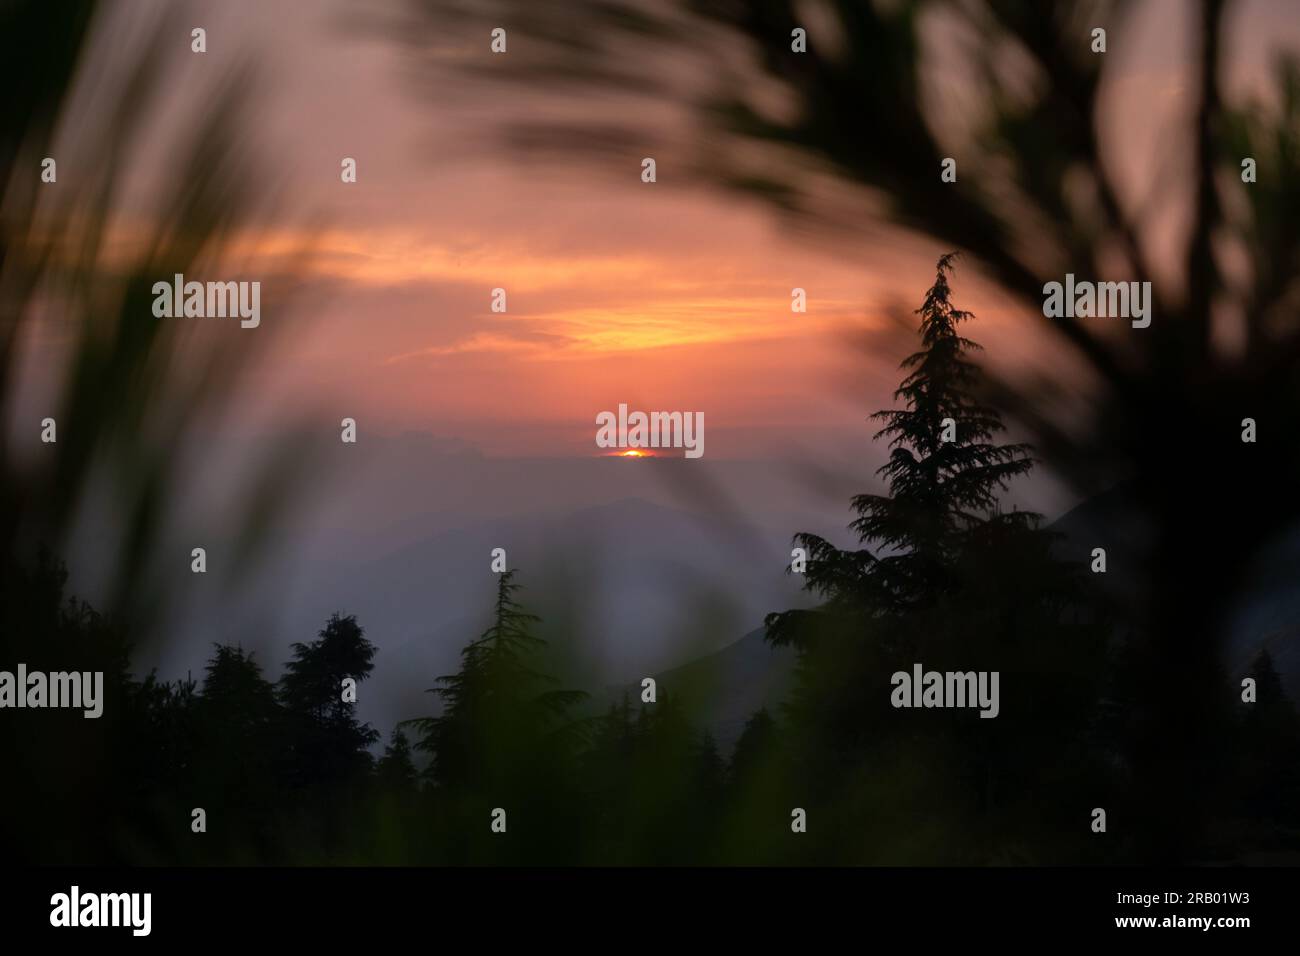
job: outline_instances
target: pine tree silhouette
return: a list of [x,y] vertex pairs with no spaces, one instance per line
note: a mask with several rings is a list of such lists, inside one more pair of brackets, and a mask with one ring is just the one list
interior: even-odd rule
[[733,785],[744,786],[748,780],[770,757],[776,734],[775,722],[766,708],[762,708],[748,719],[731,755],[727,771],[729,780]]
[[[952,254],[939,258],[934,282],[919,309],[921,348],[901,363],[907,374],[895,394],[905,407],[873,414],[892,450],[880,471],[889,493],[854,496],[852,530],[875,550],[842,551],[816,534],[795,536],[808,553],[805,587],[824,598],[820,607],[767,615],[768,640],[795,646],[800,654],[795,687],[786,705],[795,742],[782,750],[793,763],[785,771],[797,779],[817,781],[813,791],[831,804],[817,813],[847,813],[865,801],[879,812],[924,807],[932,827],[950,827],[953,838],[933,863],[999,859],[998,823],[1014,824],[1023,790],[1009,785],[1013,779],[1061,788],[1085,767],[1083,733],[1097,700],[1103,635],[1086,613],[1078,569],[1052,553],[1057,535],[1038,529],[1038,514],[1000,509],[998,494],[1033,467],[1028,445],[996,441],[1004,427],[996,410],[978,400],[980,372],[967,356],[979,347],[957,331],[972,315],[952,305]],[[919,662],[931,669],[997,673],[1002,676],[1001,710],[993,721],[893,707],[890,676]],[[890,834],[880,833],[876,862],[919,861]],[[890,769],[898,789],[855,773],[864,765]]]
[[548,736],[569,725],[568,709],[587,697],[581,691],[555,690],[556,679],[533,668],[546,643],[532,633],[540,618],[523,610],[514,597],[520,586],[514,582],[514,570],[500,574],[492,623],[480,637],[463,648],[459,672],[439,677],[431,692],[444,701],[441,715],[408,722],[420,733],[416,748],[433,756],[428,774],[437,786],[475,788],[509,776],[513,769],[527,765],[543,754],[537,749]]
[[[577,755],[587,723],[569,711],[587,696],[579,691],[556,689],[560,681],[543,670],[547,642],[534,633],[540,619],[519,606],[514,572],[500,574],[490,627],[463,649],[458,672],[440,677],[431,692],[443,702],[442,714],[404,722],[417,732],[415,748],[433,757],[424,777],[431,783],[424,794],[439,824],[437,852],[446,860],[471,863],[577,862],[581,847],[583,805],[579,798]],[[493,807],[508,809],[511,839],[487,839],[486,813]]]
[[[994,519],[1030,523],[1036,516],[1024,513],[996,517],[997,493],[1013,478],[1031,471],[1032,462],[1025,444],[996,444],[993,436],[1004,429],[997,412],[974,398],[980,371],[966,356],[981,347],[958,333],[958,326],[974,316],[953,306],[949,281],[955,252],[938,259],[935,281],[918,310],[922,348],[905,359],[901,367],[909,373],[894,394],[906,408],[876,412],[871,419],[885,422],[874,438],[887,438],[891,449],[889,461],[877,471],[888,483],[888,495],[860,494],[851,501],[858,518],[849,525],[863,543],[874,542],[878,550],[842,551],[818,535],[803,533],[794,540],[808,552],[806,587],[836,603],[848,603],[870,614],[897,613],[934,602],[953,585],[953,567],[965,537]],[[799,641],[795,624],[803,614],[769,616],[768,635],[777,644]]]
[[413,789],[417,781],[417,772],[413,762],[411,745],[404,731],[400,727],[394,729],[390,741],[376,767],[376,776],[381,785],[394,791],[404,791]]
[[[192,797],[210,814],[221,819],[223,851],[239,843],[243,851],[264,854],[270,850],[280,796],[277,787],[283,755],[283,719],[273,685],[264,678],[253,654],[230,645],[217,645],[205,668],[205,677],[197,700]],[[209,849],[219,841],[209,840]]]
[[278,689],[287,716],[290,735],[289,769],[292,782],[297,786],[334,785],[358,781],[371,769],[372,759],[367,748],[379,738],[376,731],[356,718],[353,705],[343,699],[343,680],[350,677],[359,684],[371,674],[376,648],[366,639],[354,616],[342,617],[335,612],[313,642],[293,644],[294,657],[287,664]]
[[272,684],[263,677],[260,665],[256,662],[252,653],[231,645],[215,645],[213,657],[207,662],[201,693],[205,719],[216,733],[230,745],[242,748],[261,737],[271,737],[280,710]]

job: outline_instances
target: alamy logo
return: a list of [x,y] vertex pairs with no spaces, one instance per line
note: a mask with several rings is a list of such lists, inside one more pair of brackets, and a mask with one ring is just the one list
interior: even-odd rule
[[100,718],[103,708],[103,672],[55,672],[48,674],[38,671],[28,672],[25,664],[19,662],[16,673],[0,670],[0,708],[60,708],[83,709],[85,719]]
[[151,893],[93,893],[81,894],[78,886],[73,885],[68,893],[56,893],[51,898],[50,925],[55,927],[130,927],[136,937],[148,936],[151,931]]
[[916,662],[911,673],[900,671],[893,674],[890,681],[894,688],[891,694],[891,704],[896,708],[955,708],[980,707],[980,718],[996,718],[999,712],[999,671],[940,672],[934,671],[925,672],[921,664]]
[[1075,282],[1075,278],[1071,272],[1064,283],[1048,282],[1043,287],[1044,300],[1043,313],[1047,318],[1074,317],[1084,318],[1101,317],[1123,317],[1132,319],[1132,328],[1147,328],[1151,322],[1151,282],[1108,282],[1094,283],[1090,281]]
[[684,448],[686,458],[700,458],[704,452],[704,412],[628,412],[627,404],[619,404],[617,414],[608,410],[598,413],[595,420],[599,428],[596,435],[596,444],[602,448]]
[[175,274],[173,283],[162,281],[156,282],[151,289],[154,295],[153,313],[155,317],[240,317],[242,328],[256,328],[260,323],[260,281],[201,282],[184,280],[183,274]]

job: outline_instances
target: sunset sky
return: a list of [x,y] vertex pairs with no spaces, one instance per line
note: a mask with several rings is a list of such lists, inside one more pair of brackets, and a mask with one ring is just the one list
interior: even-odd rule
[[[298,250],[310,245],[302,297],[291,309],[264,314],[263,328],[280,332],[253,386],[232,399],[253,420],[294,407],[317,408],[332,421],[355,416],[364,433],[425,431],[499,455],[596,455],[594,415],[626,401],[631,408],[704,411],[710,457],[780,456],[792,437],[831,429],[864,439],[864,416],[888,398],[902,350],[873,355],[849,345],[883,321],[882,307],[894,300],[914,309],[931,279],[939,249],[918,240],[884,249],[849,248],[790,234],[763,206],[711,192],[664,163],[653,186],[640,182],[640,153],[620,164],[534,163],[487,143],[519,100],[499,90],[430,93],[410,54],[387,37],[358,34],[326,5],[288,4],[277,0],[228,15],[219,4],[198,5],[195,22],[207,25],[209,54],[181,59],[174,95],[177,118],[221,72],[249,60],[256,66],[255,108],[241,134],[275,200],[274,216],[255,240],[233,243],[249,278],[271,278]],[[979,302],[974,276],[960,278],[964,302],[995,324],[997,305]],[[146,195],[167,152],[140,158],[140,190]],[[509,313],[491,314],[489,297],[496,286],[507,289]],[[340,159],[356,157],[359,182],[340,183]],[[791,313],[791,289],[807,289],[808,313]]]
[[[633,408],[704,411],[711,458],[778,455],[792,437],[827,431],[866,441],[864,416],[888,401],[907,342],[873,346],[865,335],[888,326],[889,309],[915,308],[933,275],[933,261],[945,249],[903,235],[874,245],[827,241],[792,233],[761,204],[712,191],[664,161],[652,186],[639,181],[641,154],[543,164],[501,145],[502,121],[543,108],[562,114],[567,105],[465,80],[458,66],[476,50],[451,24],[444,44],[421,57],[380,30],[358,29],[349,4],[298,4],[272,0],[254,5],[197,4],[192,19],[208,30],[209,53],[181,58],[169,118],[183,117],[202,89],[240,63],[255,66],[254,109],[240,134],[276,207],[256,239],[234,244],[251,278],[274,276],[295,252],[310,246],[300,301],[263,319],[281,332],[254,383],[232,401],[251,422],[293,408],[317,409],[330,420],[355,416],[365,433],[423,431],[498,455],[594,455],[594,415],[623,401]],[[1165,173],[1154,157],[1164,129],[1150,121],[1153,103],[1173,119],[1185,104],[1185,66],[1172,57],[1181,13],[1174,0],[1151,7],[1130,36],[1111,39],[1125,69],[1110,96],[1115,108],[1111,154],[1136,195]],[[1004,368],[1056,367],[1030,323],[1007,308],[975,272],[958,270],[958,303],[981,318],[969,333],[989,347],[988,362]],[[1252,89],[1272,47],[1297,44],[1297,22],[1284,4],[1260,2],[1231,34],[1235,83]],[[646,114],[647,132],[682,134],[682,118],[669,112]],[[1152,242],[1177,225],[1179,210],[1155,210]],[[166,151],[139,160],[140,188],[147,189]],[[359,182],[341,184],[338,165],[345,155],[358,159]],[[491,289],[507,289],[508,314],[489,311]],[[807,289],[808,313],[790,312],[791,288]],[[593,97],[578,112],[621,108],[619,101]],[[126,15],[148,18],[148,3]]]
[[[306,430],[322,453],[293,503],[316,506],[277,546],[241,611],[281,615],[277,640],[305,634],[339,606],[357,611],[387,644],[423,641],[425,624],[472,615],[483,603],[488,549],[505,545],[532,570],[569,557],[585,576],[616,565],[636,585],[625,597],[617,586],[591,630],[624,636],[611,666],[682,660],[681,583],[734,574],[735,619],[708,629],[709,641],[735,640],[782,602],[791,533],[810,529],[848,545],[849,495],[879,488],[874,472],[886,454],[866,416],[894,404],[900,360],[914,348],[914,316],[945,247],[894,231],[854,237],[797,231],[755,199],[717,191],[682,159],[708,160],[710,145],[683,115],[595,90],[577,99],[474,80],[466,66],[489,56],[487,33],[449,22],[446,37],[422,48],[380,24],[399,4],[261,2],[196,4],[178,18],[165,104],[142,111],[146,143],[128,162],[131,186],[114,208],[120,220],[108,262],[128,261],[166,176],[181,167],[187,126],[205,122],[208,94],[241,67],[252,67],[250,109],[230,131],[231,150],[246,155],[255,226],[226,237],[228,259],[195,280],[244,278],[263,282],[262,324],[248,331],[231,322],[174,320],[195,351],[232,339],[258,357],[251,373],[221,395],[222,435],[186,449],[202,492],[186,492],[166,529],[176,555],[203,541],[218,555],[227,525],[204,496],[241,502],[232,474],[254,458],[250,442],[275,442],[289,424]],[[1183,4],[1153,2],[1108,51],[1120,64],[1102,97],[1108,116],[1100,133],[1127,205],[1138,207],[1158,278],[1177,286],[1175,247],[1186,209],[1157,202],[1187,156],[1173,133],[1192,100]],[[1086,387],[1035,316],[1015,308],[961,259],[954,280],[956,304],[979,317],[967,330],[995,372],[1044,375],[1080,390]],[[126,3],[93,33],[95,49],[59,131],[60,185],[83,183],[105,158],[85,148],[87,126],[105,121],[103,100],[165,4]],[[595,417],[624,403],[634,410],[704,413],[706,454],[700,462],[602,461]],[[644,123],[647,144],[543,160],[502,138],[508,121],[590,115]],[[1300,22],[1291,3],[1259,0],[1227,32],[1232,91],[1258,92],[1277,48],[1300,49]],[[32,455],[31,424],[46,414],[67,331],[51,320],[23,343],[28,396],[13,406],[11,426]],[[194,641],[174,647],[164,669],[175,675],[200,664],[209,642],[248,634],[216,593],[201,596],[187,569],[176,595],[187,599]],[[1077,503],[1042,467],[1005,499],[1055,518]],[[79,593],[91,596],[101,528],[90,520],[70,558]],[[591,526],[629,551],[620,562],[602,561],[544,522],[554,519],[565,529]],[[689,575],[667,560],[705,553],[684,535],[704,526],[727,547]],[[959,70],[934,92],[939,110],[959,124],[969,118]],[[394,565],[410,575],[405,602],[388,592]],[[458,623],[436,645],[449,660],[465,633]],[[207,54],[188,52],[191,25],[207,29]],[[339,444],[340,419],[358,421],[358,445]],[[679,82],[693,82],[689,64],[657,64]],[[640,181],[643,156],[658,157],[657,183]],[[357,159],[358,183],[340,182],[342,158]],[[808,313],[791,313],[792,288],[807,290]],[[507,290],[508,313],[491,312],[492,289]],[[853,213],[862,198],[833,191],[831,199]],[[429,595],[426,578],[441,581],[447,598]],[[624,531],[624,511],[642,524]]]

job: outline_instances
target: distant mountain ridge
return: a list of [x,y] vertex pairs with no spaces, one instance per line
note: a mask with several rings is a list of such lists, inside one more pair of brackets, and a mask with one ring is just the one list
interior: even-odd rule
[[[728,754],[743,731],[745,722],[762,707],[775,714],[793,686],[797,654],[792,648],[772,646],[765,641],[765,628],[759,627],[718,651],[655,675],[657,696],[672,695],[680,701],[697,725],[711,734],[723,755]],[[641,687],[639,683],[630,686],[610,688],[610,700],[617,702],[625,694],[634,706],[640,702]]]

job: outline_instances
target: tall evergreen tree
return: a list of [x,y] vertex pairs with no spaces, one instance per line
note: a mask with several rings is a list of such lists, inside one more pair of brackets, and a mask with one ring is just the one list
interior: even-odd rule
[[[944,255],[919,310],[921,348],[902,362],[906,375],[895,395],[904,407],[874,414],[891,455],[880,471],[888,493],[856,495],[852,528],[866,548],[844,552],[816,534],[795,536],[809,554],[805,586],[825,599],[819,607],[768,615],[768,639],[800,650],[796,686],[787,707],[795,743],[782,749],[794,763],[787,772],[818,784],[814,789],[842,813],[866,801],[880,814],[924,812],[935,827],[947,825],[954,837],[934,862],[997,858],[999,823],[1014,827],[1025,780],[1060,787],[1082,768],[1083,731],[1096,700],[1102,645],[1083,608],[1077,568],[1054,557],[1054,534],[1040,530],[1035,513],[1000,511],[998,494],[1033,467],[1027,446],[996,440],[1003,427],[997,411],[979,400],[979,371],[968,355],[979,347],[957,331],[972,316],[952,303],[952,255]],[[968,719],[973,715],[898,709],[891,702],[891,675],[921,662],[927,669],[996,672],[1001,676],[1000,711],[995,720]],[[889,832],[879,832],[863,844],[864,862],[918,861]],[[864,766],[893,769],[863,776]]]
[[226,745],[242,749],[255,741],[273,736],[274,725],[280,713],[273,685],[265,679],[253,653],[244,651],[240,646],[216,645],[213,656],[207,663],[201,693],[205,722],[210,725],[214,737],[222,737]]
[[331,785],[357,781],[372,768],[372,759],[367,748],[379,738],[378,733],[355,716],[354,704],[343,699],[343,681],[349,677],[359,684],[371,674],[376,649],[353,616],[343,617],[336,613],[332,615],[314,642],[293,644],[294,658],[288,662],[279,686],[280,697],[288,718],[290,737],[290,776],[296,786]]
[[194,795],[210,813],[221,817],[227,847],[241,840],[246,851],[267,851],[278,802],[279,765],[283,757],[281,710],[272,684],[264,678],[254,655],[234,646],[216,645],[212,658],[208,661],[197,705],[193,777]]
[[[885,423],[874,437],[888,439],[891,457],[877,472],[887,481],[888,494],[860,494],[851,501],[858,518],[849,525],[863,544],[874,542],[878,550],[843,551],[818,535],[803,533],[795,539],[808,552],[807,588],[840,605],[848,605],[871,614],[896,613],[932,603],[953,587],[953,569],[965,539],[991,520],[1030,521],[1031,515],[995,516],[998,492],[1013,478],[1031,471],[1032,462],[1025,444],[999,444],[993,439],[1004,428],[995,410],[976,399],[979,371],[967,355],[981,347],[957,331],[973,314],[952,305],[949,279],[955,252],[939,258],[934,282],[917,313],[920,317],[921,349],[905,358],[901,366],[908,374],[894,394],[906,407],[876,412],[871,418]],[[798,642],[800,613],[769,617],[769,637],[778,643]]]
[[447,787],[475,788],[509,777],[513,770],[543,758],[554,735],[569,726],[568,708],[585,698],[583,692],[555,689],[556,679],[534,668],[547,643],[532,633],[540,618],[523,610],[514,597],[519,588],[512,571],[500,575],[492,622],[482,635],[463,649],[459,672],[437,678],[438,686],[431,690],[444,704],[441,715],[410,721],[420,734],[416,748],[433,756],[428,773],[435,784]]
[[[540,620],[518,605],[513,571],[500,575],[490,627],[463,649],[459,671],[439,678],[431,692],[444,703],[441,714],[407,722],[418,732],[417,748],[433,757],[426,774],[433,786],[426,791],[440,826],[437,853],[451,862],[576,862],[580,854],[583,809],[578,798],[577,760],[579,736],[586,722],[572,716],[569,709],[587,696],[581,692],[557,689],[559,681],[544,671],[542,661],[547,643],[534,632]],[[508,811],[511,840],[487,839],[486,812],[495,806]]]

